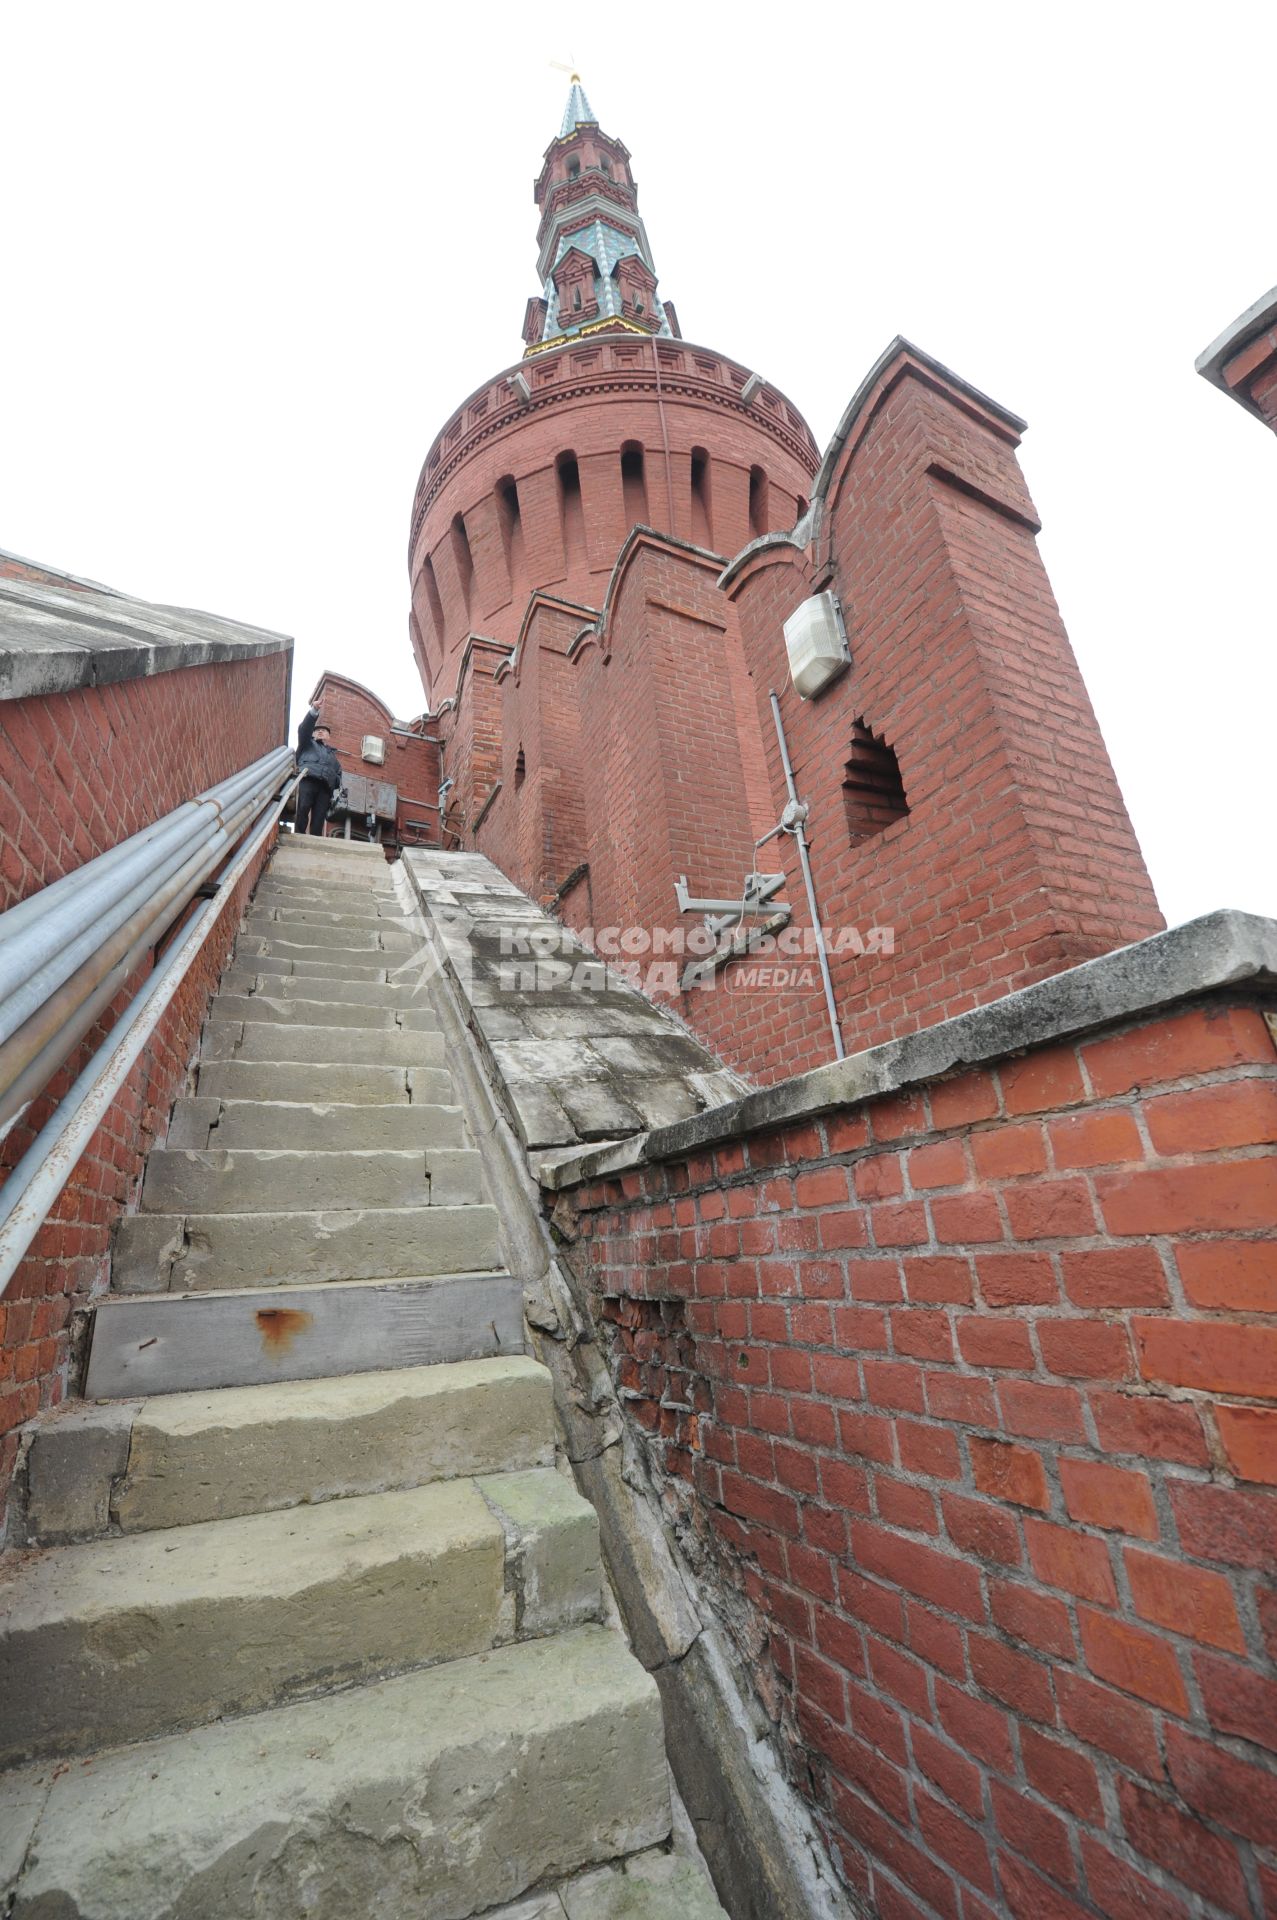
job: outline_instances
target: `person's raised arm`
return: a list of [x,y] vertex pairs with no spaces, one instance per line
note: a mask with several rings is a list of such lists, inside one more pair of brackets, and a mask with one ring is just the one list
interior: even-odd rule
[[297,752],[301,753],[310,745],[320,708],[311,704],[299,725],[297,740]]

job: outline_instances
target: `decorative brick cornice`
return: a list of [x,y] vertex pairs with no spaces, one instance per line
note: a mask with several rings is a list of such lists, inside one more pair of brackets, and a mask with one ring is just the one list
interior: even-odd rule
[[[614,395],[653,391],[658,383],[649,347],[637,361],[618,340],[594,342],[577,337],[562,345],[544,344],[536,360],[531,397],[522,406],[509,382],[520,367],[508,367],[470,395],[436,438],[423,465],[415,496],[409,551],[410,565],[422,524],[432,504],[452,476],[483,445],[561,401],[578,401],[589,394]],[[762,428],[810,473],[817,469],[817,445],[800,413],[779,390],[765,383],[747,405],[740,394],[750,377],[749,371],[719,352],[684,341],[661,341],[656,349],[660,356],[659,384],[663,393],[704,402],[735,414]],[[653,337],[624,324],[627,335],[646,344]],[[553,356],[562,356],[550,378],[541,373]],[[575,373],[571,369],[574,354],[590,360]],[[609,321],[599,326],[616,329],[619,322]]]

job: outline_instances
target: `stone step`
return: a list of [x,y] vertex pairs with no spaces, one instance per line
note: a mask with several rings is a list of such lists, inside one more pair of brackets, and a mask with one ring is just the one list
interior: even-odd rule
[[306,950],[343,951],[350,953],[387,952],[406,953],[422,943],[420,937],[408,928],[387,922],[364,927],[315,925],[296,921],[281,922],[258,910],[250,910],[244,922],[244,934]]
[[261,995],[274,1000],[338,1003],[379,1008],[429,1007],[429,999],[411,983],[375,979],[331,978],[326,974],[302,976],[256,972],[248,965],[233,966],[222,975],[219,991],[226,994]]
[[250,910],[250,917],[274,927],[310,927],[336,929],[350,927],[360,931],[378,932],[387,928],[397,931],[411,931],[402,906],[395,897],[357,907],[353,905],[344,909],[307,904],[296,905],[272,900],[261,901],[255,897]]
[[457,1480],[16,1555],[4,1581],[0,1644],[0,1685],[6,1705],[0,1732],[0,1767],[40,1756],[87,1752],[234,1713],[250,1713],[315,1685],[334,1685],[462,1658],[514,1639],[552,1633],[600,1617],[602,1591],[597,1516],[565,1478],[546,1468],[508,1475]]
[[318,1152],[351,1149],[368,1150],[442,1147],[460,1148],[469,1145],[462,1108],[449,1104],[373,1104],[320,1102],[307,1104],[284,1101],[231,1101],[201,1096],[176,1102],[166,1143],[169,1148],[237,1148],[308,1149]]
[[[401,1031],[401,1022],[415,1032],[438,1030],[438,1021],[428,1003],[419,999],[414,1003],[386,1006],[333,998],[317,999],[278,995],[269,990],[247,994],[234,992],[224,984],[209,1004],[209,1018],[216,1020],[253,1020],[330,1028],[339,1026]],[[395,991],[381,986],[380,992]]]
[[316,1286],[247,1286],[222,1290],[108,1296],[95,1304],[85,1392],[91,1398],[107,1400],[330,1377],[521,1353],[525,1344],[522,1284],[501,1270],[376,1281],[328,1281]]
[[272,1062],[240,1059],[198,1062],[197,1094],[235,1100],[349,1104],[449,1104],[455,1096],[451,1074],[445,1067],[397,1066],[352,1062],[340,1063]]
[[329,1151],[252,1148],[153,1148],[147,1158],[140,1202],[143,1213],[215,1213],[242,1218],[268,1214],[391,1208],[467,1207],[485,1199],[481,1155],[472,1148],[440,1148],[427,1151],[353,1150],[334,1140]]
[[64,1920],[161,1920],[161,1916],[286,1920],[408,1920],[466,1920],[579,1870],[662,1842],[672,1825],[656,1684],[613,1632],[591,1626],[100,1756],[89,1765],[21,1774],[9,1784],[15,1815],[16,1920],[57,1913]]
[[257,972],[295,977],[313,976],[331,980],[368,980],[386,982],[389,969],[398,966],[398,956],[367,954],[318,957],[312,948],[293,948],[240,932],[235,943],[233,966],[237,969],[251,968]]
[[387,867],[385,876],[360,870],[320,875],[304,875],[290,868],[284,872],[277,863],[272,863],[264,872],[252,897],[257,899],[302,897],[322,905],[328,900],[343,901],[348,898],[362,900],[399,898],[391,866]]
[[391,871],[383,849],[373,844],[295,836],[290,839],[283,836],[270,864],[271,871],[281,877],[314,879],[322,882],[331,879],[357,883],[362,880],[384,883]]
[[[302,1063],[440,1067],[447,1063],[443,1038],[437,1028],[401,1027],[387,1030],[333,1027],[325,1025],[295,1026],[277,1020],[208,1020],[202,1030],[200,1063],[237,1060]],[[428,1008],[417,1015],[404,1014],[404,1018],[435,1019]]]
[[501,1262],[497,1213],[491,1205],[434,1205],[292,1211],[281,1208],[244,1214],[200,1211],[147,1212],[124,1216],[118,1224],[112,1255],[112,1288],[117,1292],[178,1292],[400,1277],[496,1270]]
[[376,874],[388,866],[385,848],[376,846],[376,841],[359,841],[325,833],[280,833],[271,864],[280,868],[294,864],[294,860],[312,860],[324,873],[341,866],[358,866]]
[[61,1545],[114,1531],[132,1534],[455,1479],[552,1466],[555,1454],[551,1375],[530,1357],[511,1356],[335,1378],[161,1396],[111,1406],[72,1400],[38,1418],[26,1432],[25,1495],[17,1521],[18,1539],[26,1544]]

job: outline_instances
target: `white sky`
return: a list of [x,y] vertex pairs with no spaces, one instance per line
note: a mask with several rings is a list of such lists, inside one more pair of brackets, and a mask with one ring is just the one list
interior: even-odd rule
[[423,705],[407,641],[406,543],[415,478],[434,433],[468,392],[518,356],[524,300],[536,289],[532,184],[569,85],[549,60],[577,60],[601,123],[630,146],[659,276],[688,336],[756,367],[795,399],[823,446],[859,379],[894,334],[903,333],[1031,422],[1021,456],[1044,523],[1042,550],[1169,921],[1228,905],[1277,914],[1272,805],[1277,443],[1193,371],[1194,356],[1277,279],[1271,204],[1272,75],[1277,68],[1277,8],[1245,0],[1222,11],[1113,3],[759,8],[744,4],[562,9],[221,0],[220,4],[0,0],[0,173],[5,239],[0,325],[0,545],[150,598],[194,604],[295,634],[300,693],[328,666],[371,684],[404,717]]

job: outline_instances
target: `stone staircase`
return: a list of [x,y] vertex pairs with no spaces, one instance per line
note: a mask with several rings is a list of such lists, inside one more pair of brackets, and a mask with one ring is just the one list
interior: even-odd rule
[[500,1223],[455,1090],[434,1010],[402,967],[424,938],[379,848],[285,839],[262,880],[206,1025],[193,1095],[177,1103],[166,1146],[150,1154],[138,1212],[121,1223],[110,1296],[95,1314],[86,1399],[38,1420],[27,1435],[19,1507],[25,1545],[0,1564],[0,1915],[63,1920],[454,1920],[707,1920],[722,1913],[694,1856],[670,1845],[672,1814],[657,1688],[610,1624],[595,1513],[557,1467],[550,1375],[525,1354],[520,1282],[502,1267]]

